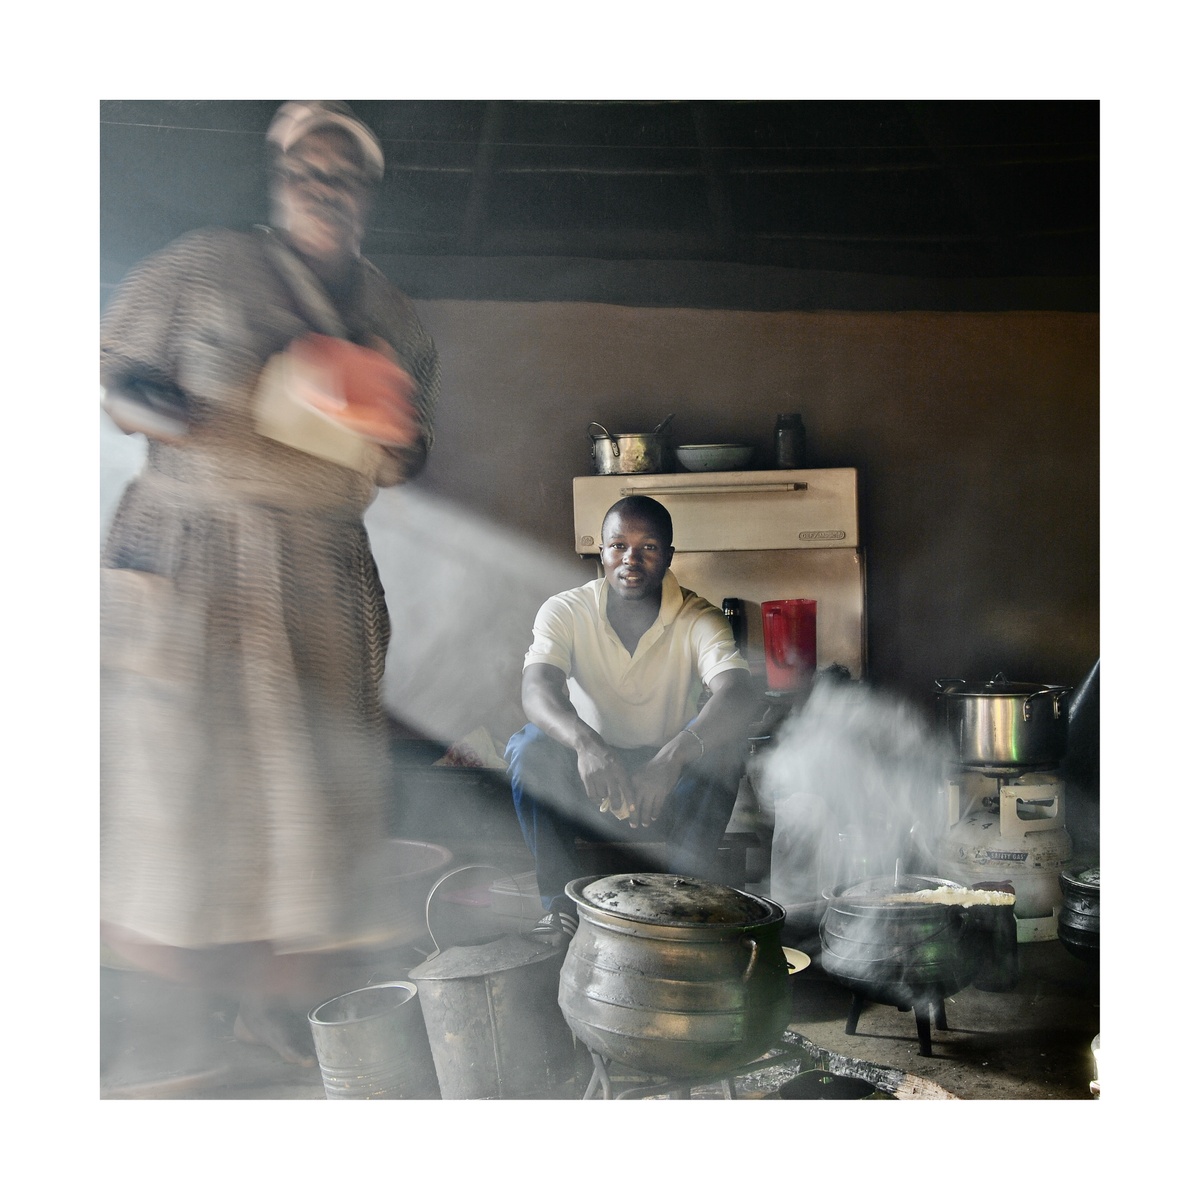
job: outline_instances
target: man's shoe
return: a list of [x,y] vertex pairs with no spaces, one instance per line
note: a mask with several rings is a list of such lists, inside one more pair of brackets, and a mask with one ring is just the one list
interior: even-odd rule
[[533,933],[561,933],[569,939],[573,936],[578,927],[578,918],[574,913],[565,908],[555,906],[534,924]]

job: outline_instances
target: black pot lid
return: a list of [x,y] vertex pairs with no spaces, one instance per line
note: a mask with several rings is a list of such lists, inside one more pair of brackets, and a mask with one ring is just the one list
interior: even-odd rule
[[780,918],[784,913],[772,901],[700,878],[670,874],[635,873],[609,875],[585,883],[576,893],[587,904],[599,911],[652,924],[682,926],[721,926],[742,927]]
[[1060,882],[1089,890],[1093,889],[1098,891],[1100,886],[1100,868],[1098,864],[1086,866],[1074,871],[1063,871],[1060,877]]

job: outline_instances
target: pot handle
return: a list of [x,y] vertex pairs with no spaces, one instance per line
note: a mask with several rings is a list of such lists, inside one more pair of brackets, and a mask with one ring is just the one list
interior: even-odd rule
[[1073,689],[1068,686],[1050,686],[1033,693],[1024,699],[1022,708],[1023,718],[1026,723],[1030,720],[1030,703],[1039,696],[1052,696],[1054,717],[1058,719],[1062,714],[1062,697]]
[[742,976],[742,982],[747,984],[752,974],[758,958],[758,942],[752,937],[747,937],[743,939],[742,945],[748,945],[750,952],[750,958]]
[[595,442],[597,435],[591,432],[593,426],[602,432],[600,433],[608,439],[612,447],[614,456],[619,457],[620,453],[619,444],[617,438],[608,431],[603,425],[595,421],[591,421],[588,426],[588,431],[589,439],[592,443],[593,457],[595,452]]
[[961,684],[965,685],[966,680],[958,678],[939,678],[935,680],[935,684],[939,691],[945,691],[948,684]]

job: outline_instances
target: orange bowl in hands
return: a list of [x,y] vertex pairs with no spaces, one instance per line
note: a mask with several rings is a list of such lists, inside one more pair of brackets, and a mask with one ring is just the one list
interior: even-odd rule
[[292,342],[289,351],[304,370],[304,383],[297,398],[309,408],[339,425],[381,443],[402,446],[413,445],[419,438],[419,421],[413,401],[418,389],[412,375],[386,354],[345,340],[318,334],[309,334]]

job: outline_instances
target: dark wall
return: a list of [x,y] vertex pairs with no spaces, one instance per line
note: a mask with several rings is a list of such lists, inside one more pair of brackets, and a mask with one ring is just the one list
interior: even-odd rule
[[569,561],[572,543],[571,477],[591,471],[586,425],[592,418],[625,431],[647,430],[672,411],[677,441],[748,440],[758,447],[758,465],[768,465],[775,412],[800,410],[808,427],[810,465],[858,467],[868,571],[869,673],[875,680],[919,698],[931,698],[935,676],[983,678],[1002,670],[1011,678],[1075,683],[1099,654],[1099,515],[1098,316],[1072,313],[750,313],[569,304],[440,302],[419,305],[443,355],[444,394],[439,439],[422,486],[483,513],[502,513],[505,522]]

